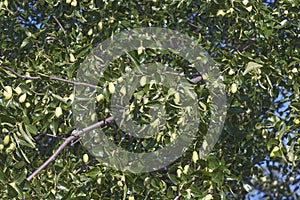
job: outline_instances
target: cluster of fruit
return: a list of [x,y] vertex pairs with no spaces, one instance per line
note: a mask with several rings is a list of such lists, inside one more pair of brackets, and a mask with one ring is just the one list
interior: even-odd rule
[[[14,90],[19,97],[18,98],[18,102],[20,103],[24,103],[27,97],[27,96],[26,92],[23,92],[21,88],[19,86],[14,89]],[[4,86],[4,88],[3,95],[5,100],[8,100],[12,98],[13,96],[13,90],[11,86]],[[26,108],[30,107],[30,103],[28,102],[26,102],[25,105]]]
[[[4,150],[5,147],[8,147],[5,150],[6,153],[8,154],[12,152],[16,149],[16,143],[12,142],[10,142],[10,135],[6,135],[2,141],[2,143],[0,145],[0,151]],[[2,131],[4,132],[3,129]]]

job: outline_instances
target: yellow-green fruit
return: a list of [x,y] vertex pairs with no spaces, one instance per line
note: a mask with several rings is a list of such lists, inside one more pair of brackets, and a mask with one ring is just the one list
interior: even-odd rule
[[22,94],[19,98],[19,103],[21,103],[25,102],[27,96],[25,92],[24,94]]
[[71,0],[66,0],[66,3],[69,4],[73,1]]
[[6,149],[6,153],[8,154],[12,152],[16,149],[16,144],[15,143],[11,143],[9,147]]
[[181,116],[177,122],[178,125],[183,123],[184,122],[184,118],[182,117]]
[[121,89],[120,88],[120,93],[123,95],[127,94],[126,93],[126,89],[124,85],[123,85]]
[[218,16],[224,16],[226,13],[222,10],[218,10],[217,15]]
[[75,98],[75,94],[73,93],[71,93],[69,97],[69,98],[71,101],[72,102],[73,102]]
[[248,12],[251,12],[253,8],[251,4],[250,6],[245,8]]
[[146,76],[142,76],[140,80],[140,84],[142,87],[146,85],[147,81],[147,77]]
[[183,168],[183,173],[186,174],[187,174],[189,169],[189,165],[185,165],[184,170]]
[[117,80],[119,84],[120,83],[123,82],[124,78],[123,80],[123,77],[119,77]]
[[125,176],[123,175],[122,174],[121,181],[125,182]]
[[294,123],[298,125],[299,123],[300,125],[300,119],[296,118],[293,120]]
[[112,16],[111,18],[110,16],[109,23],[113,23],[114,21],[114,17]]
[[7,154],[11,153],[13,150],[9,148],[8,148],[5,150],[6,154]]
[[76,60],[75,56],[71,53],[70,52],[69,58],[70,56],[69,60],[70,58],[70,62],[75,62]]
[[179,104],[180,100],[180,95],[177,91],[174,95],[174,100],[175,104]]
[[111,94],[115,93],[115,88],[114,83],[110,82],[108,86],[108,89]]
[[145,47],[141,46],[139,47],[138,47],[137,51],[138,55],[142,54],[142,53],[144,49],[144,48]]
[[10,138],[10,136],[8,135],[6,135],[3,140],[3,145],[5,145],[9,144]]
[[93,28],[89,29],[88,34],[87,32],[88,36],[91,36],[93,33],[93,29],[91,29]]
[[83,162],[86,163],[88,162],[89,158],[88,154],[84,154],[83,157]]
[[97,116],[96,112],[95,114],[94,112],[91,116],[91,120],[94,121],[96,120]]
[[207,194],[204,198],[203,200],[212,200],[213,198],[212,194]]
[[182,173],[182,170],[181,169],[177,169],[177,177],[180,178]]
[[298,70],[295,66],[292,70],[293,73],[297,73],[298,71]]
[[102,30],[103,26],[103,22],[101,21],[99,22],[98,23],[98,29],[101,30]]
[[122,181],[118,181],[117,184],[119,187],[123,187],[123,185]]
[[199,157],[197,151],[193,151],[192,158],[192,160],[195,164],[199,159]]
[[77,2],[78,1],[74,0],[71,2],[71,6],[76,7],[77,6]]
[[0,150],[1,152],[4,148],[4,145],[2,144],[0,144]]
[[16,133],[18,137],[21,137],[22,135],[18,130]]
[[5,85],[3,94],[5,99],[7,100],[11,98],[13,93],[12,92],[12,87],[10,86],[6,86]]
[[128,197],[128,200],[134,200],[136,199],[132,196]]
[[230,90],[231,88],[231,93],[233,93],[233,94],[237,92],[237,85],[238,84],[234,83],[232,84]]
[[228,9],[226,13],[229,13],[231,14],[235,11],[233,10],[235,9],[231,8],[229,10]]
[[15,88],[15,91],[19,96],[22,92],[22,90],[19,86]]
[[58,119],[62,114],[62,108],[60,107],[56,107],[55,111],[55,115]]
[[150,88],[152,88],[152,86],[156,84],[156,80],[151,80],[150,83]]
[[104,95],[102,94],[100,94],[96,96],[97,103],[98,102],[100,102],[104,100]]
[[3,128],[2,128],[2,133],[10,132],[7,130],[9,129]]
[[230,75],[232,75],[236,72],[232,69],[230,69],[228,73]]

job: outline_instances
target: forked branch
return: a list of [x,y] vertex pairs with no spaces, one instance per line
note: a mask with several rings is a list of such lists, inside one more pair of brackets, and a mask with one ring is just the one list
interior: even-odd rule
[[50,162],[52,162],[67,145],[72,141],[77,138],[81,135],[85,133],[95,129],[103,126],[108,123],[112,122],[115,119],[112,117],[105,118],[106,119],[96,123],[83,129],[78,131],[65,139],[64,141],[52,155],[38,168],[29,176],[27,178],[28,181],[31,181],[33,178],[34,177],[47,166],[48,166]]

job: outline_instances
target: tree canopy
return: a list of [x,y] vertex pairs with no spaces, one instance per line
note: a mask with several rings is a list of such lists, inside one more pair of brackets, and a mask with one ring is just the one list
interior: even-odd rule
[[[183,1],[154,0],[147,1],[45,0],[5,1],[0,1],[0,155],[0,199],[190,199],[242,199],[259,197],[269,199],[298,199],[300,195],[300,139],[299,135],[300,121],[299,83],[300,45],[300,10],[298,1],[280,0],[271,3],[254,0],[232,1],[189,0]],[[204,79],[192,83],[199,104],[198,108],[201,112],[198,119],[199,127],[196,138],[183,155],[173,163],[157,171],[138,173],[117,170],[106,165],[91,154],[82,140],[72,135],[79,130],[73,117],[77,74],[89,53],[100,43],[118,33],[142,27],[159,27],[178,31],[191,37],[199,44],[217,65],[226,88],[227,112],[225,123],[218,141],[210,153],[203,158],[200,158],[203,136],[208,130],[212,107],[209,92]],[[175,124],[180,123],[180,109],[177,105],[179,100],[175,93],[169,93],[168,88],[160,87],[159,99],[165,104],[168,114],[168,130],[152,138],[139,139],[128,137],[121,131],[114,132],[115,125],[109,117],[109,106],[111,94],[115,92],[121,76],[128,68],[133,69],[138,65],[146,64],[154,60],[158,63],[168,64],[180,73],[187,74],[193,70],[189,63],[176,54],[164,49],[141,48],[134,50],[114,61],[97,83],[99,88],[95,102],[97,106],[97,114],[94,119],[107,131],[106,135],[117,145],[134,152],[153,151],[173,142],[176,129]],[[153,99],[159,88],[154,85],[152,89],[144,77],[140,77],[139,93],[129,102],[133,104],[132,112],[138,122],[148,123],[147,108],[145,101],[155,104],[159,100],[141,100],[145,95]],[[53,155],[57,156],[36,174],[31,175]],[[59,156],[54,154],[62,144]],[[170,99],[163,98],[169,95]]]

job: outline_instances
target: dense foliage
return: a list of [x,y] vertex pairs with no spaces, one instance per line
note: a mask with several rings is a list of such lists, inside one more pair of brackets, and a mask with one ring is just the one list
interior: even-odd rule
[[[232,1],[166,1],[148,1],[44,0],[0,1],[0,110],[0,195],[1,199],[23,198],[30,199],[200,199],[248,198],[252,195],[273,199],[297,199],[300,195],[299,129],[300,123],[299,82],[300,46],[300,10],[298,1],[279,0],[274,3],[263,3],[254,0]],[[193,143],[188,151],[171,166],[154,172],[137,174],[117,171],[106,166],[92,157],[79,141],[74,141],[64,149],[58,157],[29,182],[25,179],[51,156],[65,138],[71,135],[75,128],[72,116],[72,106],[74,99],[73,84],[51,79],[55,77],[67,80],[75,80],[78,69],[91,49],[99,43],[117,32],[134,28],[151,26],[174,29],[195,38],[219,66],[226,88],[229,108],[222,134],[212,153],[204,159],[193,159],[193,152],[198,150],[201,145],[201,137]],[[137,61],[141,62],[156,56],[158,61],[162,62],[171,57],[180,65],[180,59],[164,51],[148,50],[142,53],[135,51],[130,53]],[[199,84],[194,89],[201,98],[202,110],[209,107],[207,92]],[[132,145],[142,151],[144,147],[137,142],[127,143],[123,145],[128,148]],[[206,131],[209,120],[201,117],[201,125]],[[127,65],[133,65],[132,60],[124,57]],[[122,69],[120,60],[114,63]],[[107,80],[111,81],[115,75],[108,76]],[[166,141],[170,142],[170,137],[166,136]],[[28,77],[37,77],[33,81]],[[105,117],[100,113],[98,118]]]

